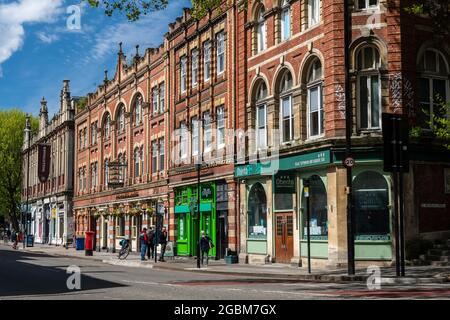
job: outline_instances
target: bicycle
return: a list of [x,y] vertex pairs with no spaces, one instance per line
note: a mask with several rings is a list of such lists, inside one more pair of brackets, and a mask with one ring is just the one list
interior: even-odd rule
[[[119,260],[125,260],[129,254],[130,252],[130,250],[129,241],[124,239],[120,243],[122,247],[119,251],[118,256]],[[124,241],[126,242],[123,242]]]

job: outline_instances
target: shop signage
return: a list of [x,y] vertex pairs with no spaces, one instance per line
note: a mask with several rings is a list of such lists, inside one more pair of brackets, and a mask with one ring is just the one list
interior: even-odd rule
[[201,188],[201,198],[204,199],[211,199],[213,194],[213,192],[212,185],[208,184],[209,185],[203,185]]
[[[331,156],[329,150],[300,155],[292,157],[275,160],[268,161],[268,164],[264,164],[258,163],[239,166],[235,169],[235,178],[241,178],[256,175],[260,175],[269,171],[265,168],[273,168],[277,167],[281,170],[286,170],[299,169],[313,167],[327,164],[331,163]],[[274,165],[273,161],[278,161],[279,166]]]
[[134,192],[134,193],[121,194],[116,196],[116,198],[117,200],[131,198],[139,197],[139,193],[138,192]]
[[422,206],[420,207],[425,208],[441,209],[445,209],[446,208],[446,204],[439,204],[429,203],[425,203],[420,205]]
[[280,194],[292,194],[296,192],[295,184],[296,178],[295,180],[296,176],[295,173],[291,173],[279,172],[275,177],[274,179],[275,193]]
[[45,183],[48,179],[50,167],[50,150],[51,146],[48,144],[39,144],[38,147],[38,176],[39,180],[41,183]]

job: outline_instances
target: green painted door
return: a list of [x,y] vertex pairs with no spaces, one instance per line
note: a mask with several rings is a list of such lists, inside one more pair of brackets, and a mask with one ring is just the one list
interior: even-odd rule
[[[211,211],[201,213],[201,228],[200,232],[203,231],[210,237],[213,244],[215,245],[216,235],[216,230],[215,215],[214,217],[215,210]],[[215,246],[213,249],[209,251],[209,256],[214,256],[216,255],[216,251]]]
[[180,255],[184,256],[188,256],[190,251],[189,245],[190,231],[189,214],[186,213],[182,213],[178,215],[177,232],[178,235],[177,240],[177,254]]

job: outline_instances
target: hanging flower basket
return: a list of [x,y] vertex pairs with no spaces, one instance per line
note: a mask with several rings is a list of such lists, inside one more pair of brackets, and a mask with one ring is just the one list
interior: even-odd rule
[[122,212],[118,209],[114,209],[112,213],[112,215],[117,216],[121,216],[125,213]]
[[127,213],[131,216],[136,216],[140,214],[142,210],[141,210],[137,208],[133,208]]
[[154,213],[154,209],[150,207],[148,208],[147,208],[145,212],[147,213],[149,217],[152,217]]

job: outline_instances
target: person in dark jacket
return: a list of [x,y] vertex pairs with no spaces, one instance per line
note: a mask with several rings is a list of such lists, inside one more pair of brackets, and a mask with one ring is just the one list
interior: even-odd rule
[[155,232],[151,226],[147,233],[148,237],[148,242],[147,255],[148,259],[154,258],[155,236]]
[[209,258],[209,250],[211,249],[212,243],[212,242],[209,236],[204,233],[206,232],[202,231],[201,234],[200,244],[201,254],[201,263],[203,266],[204,258],[205,254],[206,256],[206,266],[208,266]]
[[146,260],[145,257],[145,256],[147,249],[148,240],[147,233],[147,229],[145,228],[144,227],[141,233],[139,239],[140,237],[141,255],[141,259],[142,261]]
[[161,252],[160,256],[159,261],[164,262],[165,262],[164,257],[165,252],[167,243],[167,237],[168,235],[165,227],[164,226],[160,234],[159,239],[159,244],[161,244]]

